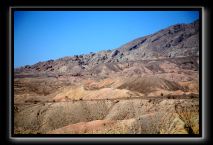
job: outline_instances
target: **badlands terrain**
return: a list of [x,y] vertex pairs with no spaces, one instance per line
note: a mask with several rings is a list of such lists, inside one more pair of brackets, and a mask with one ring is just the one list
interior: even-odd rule
[[82,55],[69,56],[55,60],[50,60],[43,62],[39,62],[33,65],[28,65],[14,69],[14,133],[17,134],[199,134],[199,20],[189,24],[180,24],[174,25],[148,36],[138,38],[118,48]]

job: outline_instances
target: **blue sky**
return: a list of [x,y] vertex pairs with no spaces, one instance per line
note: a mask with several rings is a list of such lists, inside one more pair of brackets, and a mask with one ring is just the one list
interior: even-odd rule
[[14,16],[14,66],[16,67],[33,64],[41,61],[45,61],[51,59],[55,59],[66,56],[70,56],[78,54],[85,54],[98,51],[117,48],[122,45],[136,38],[151,34],[169,26],[179,23],[190,23],[199,18],[199,11],[15,11]]

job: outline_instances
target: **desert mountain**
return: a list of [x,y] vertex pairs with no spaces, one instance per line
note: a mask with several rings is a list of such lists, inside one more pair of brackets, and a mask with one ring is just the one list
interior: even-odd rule
[[114,71],[118,71],[122,69],[117,65],[108,65],[111,63],[119,63],[117,62],[123,63],[133,61],[148,60],[168,58],[172,58],[192,56],[199,56],[199,21],[197,20],[190,24],[178,24],[159,31],[151,35],[145,36],[134,40],[118,48],[113,50],[101,51],[96,53],[92,53],[84,55],[78,55],[67,57],[62,58],[55,60],[51,60],[43,62],[38,63],[30,66],[29,65],[15,69],[15,72],[19,73],[22,72],[43,73],[47,72],[52,73],[70,73],[74,75],[78,75],[85,72],[89,70],[97,70],[97,72],[104,69]]
[[97,52],[84,55],[80,55],[65,57],[55,60],[51,60],[37,63],[33,65],[29,65],[15,69],[14,76],[14,134],[81,134],[140,134],[199,134],[199,30],[199,22],[198,20],[190,24],[178,24],[167,28],[153,34],[136,39],[115,49]]

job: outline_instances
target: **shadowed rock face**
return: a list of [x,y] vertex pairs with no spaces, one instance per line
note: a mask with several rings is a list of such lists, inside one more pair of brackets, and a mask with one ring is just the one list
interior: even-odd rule
[[14,78],[14,132],[19,134],[32,133],[52,134],[56,133],[81,134],[87,133],[120,134],[124,133],[141,134],[199,134],[199,20],[189,24],[179,24],[172,26],[150,35],[136,39],[116,49],[81,55],[66,57],[55,60],[51,60],[21,67],[15,69]]

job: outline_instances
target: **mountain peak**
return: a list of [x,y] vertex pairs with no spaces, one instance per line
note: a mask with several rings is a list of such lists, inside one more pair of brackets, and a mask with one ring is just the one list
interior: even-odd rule
[[199,19],[189,24],[177,24],[161,30],[151,35],[149,35],[135,39],[127,43],[116,49],[109,51],[101,51],[96,53],[92,53],[85,55],[79,55],[61,58],[56,60],[51,60],[44,62],[40,62],[31,66],[27,65],[27,66],[15,69],[15,72],[24,72],[29,71],[42,73],[49,72],[66,72],[75,66],[77,65],[80,66],[75,68],[79,70],[81,69],[83,70],[95,65],[103,63],[110,63],[123,62],[144,60],[148,60],[164,58],[171,58],[193,56],[199,56]]

